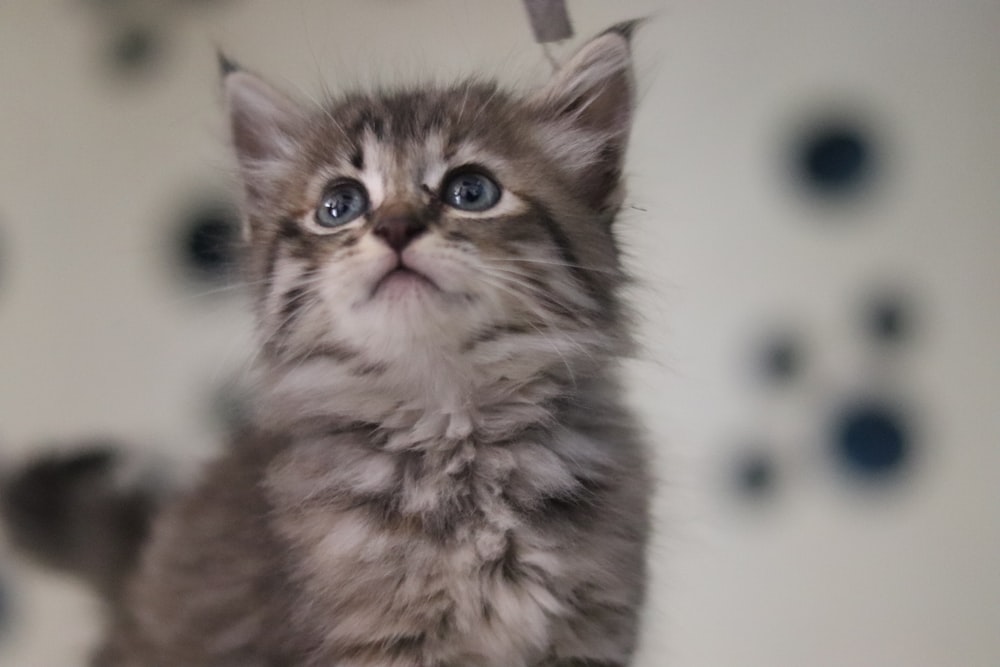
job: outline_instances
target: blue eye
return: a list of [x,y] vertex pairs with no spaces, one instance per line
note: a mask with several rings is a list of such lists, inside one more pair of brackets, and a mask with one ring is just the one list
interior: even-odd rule
[[368,198],[364,187],[359,183],[352,181],[346,181],[335,184],[326,191],[316,212],[315,217],[317,224],[323,227],[332,228],[346,224],[364,214],[368,208]]
[[497,183],[485,175],[477,171],[465,170],[453,173],[448,179],[442,191],[442,198],[445,203],[457,209],[476,212],[488,210],[497,204],[500,199],[501,191]]

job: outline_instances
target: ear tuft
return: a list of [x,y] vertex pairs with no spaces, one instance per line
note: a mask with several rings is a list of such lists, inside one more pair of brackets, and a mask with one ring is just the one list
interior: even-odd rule
[[613,209],[620,204],[620,175],[633,114],[634,90],[630,40],[640,21],[630,21],[615,25],[584,44],[555,74],[547,86],[541,91],[540,102],[546,125],[544,131],[553,134],[544,142],[557,159],[574,173],[581,193],[597,209]]
[[270,85],[261,78],[236,66],[232,61],[220,55],[220,66],[223,72],[223,86],[228,111],[231,137],[250,206],[254,208],[266,203],[275,184],[287,170],[289,163],[296,155],[306,118],[305,112],[294,100]]
[[[295,137],[303,121],[303,112],[295,101],[257,76],[236,67],[225,73],[223,84],[229,115],[233,141],[240,161],[270,160],[285,157],[295,142]],[[224,65],[232,65],[231,61],[225,60]]]
[[[601,127],[601,122],[614,120],[585,111],[596,104],[600,110],[625,114],[626,123],[631,111],[633,93],[630,38],[637,22],[629,22],[616,25],[586,43],[558,70],[543,91],[543,97],[553,112],[578,112],[584,122],[590,121],[597,127]],[[616,129],[611,126],[603,129]]]
[[621,22],[607,29],[604,34],[611,33],[616,33],[622,36],[626,41],[630,43],[637,29],[647,22],[648,18],[638,18]]

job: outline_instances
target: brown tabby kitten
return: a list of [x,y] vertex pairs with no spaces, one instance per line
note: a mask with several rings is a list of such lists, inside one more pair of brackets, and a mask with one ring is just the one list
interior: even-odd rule
[[164,509],[95,663],[103,667],[571,667],[624,667],[633,655],[644,588],[650,485],[644,449],[615,379],[617,359],[630,348],[618,292],[625,281],[612,226],[622,199],[621,170],[634,104],[628,25],[614,27],[583,46],[545,87],[528,96],[515,96],[489,83],[470,81],[449,87],[348,95],[319,108],[301,106],[251,74],[223,62],[232,135],[244,184],[248,269],[259,321],[261,396],[253,424],[191,493]]

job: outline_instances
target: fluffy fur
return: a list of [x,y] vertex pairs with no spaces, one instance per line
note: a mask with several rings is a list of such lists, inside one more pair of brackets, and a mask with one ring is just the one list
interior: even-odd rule
[[[95,664],[104,667],[240,667],[297,665],[320,667],[625,667],[633,654],[644,589],[650,486],[643,446],[615,379],[617,359],[630,348],[619,292],[625,280],[612,226],[621,201],[621,169],[634,104],[627,24],[592,39],[541,89],[524,97],[483,82],[341,97],[320,108],[300,105],[250,73],[226,64],[224,84],[246,197],[247,269],[259,323],[259,399],[252,424],[204,475],[200,485],[160,515]],[[441,192],[449,174],[470,164],[500,185],[496,206],[477,213],[450,207]],[[330,185],[346,177],[363,185],[371,202],[364,216],[335,229],[319,225],[315,212]],[[378,230],[404,224],[413,236],[397,248]]]

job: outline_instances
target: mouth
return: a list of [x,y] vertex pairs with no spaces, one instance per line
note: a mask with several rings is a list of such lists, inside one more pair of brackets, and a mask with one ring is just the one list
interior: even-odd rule
[[439,287],[427,276],[398,262],[395,267],[386,272],[375,284],[371,291],[370,298],[374,298],[380,294],[393,295],[402,295],[411,291],[429,288],[435,291],[440,291]]

